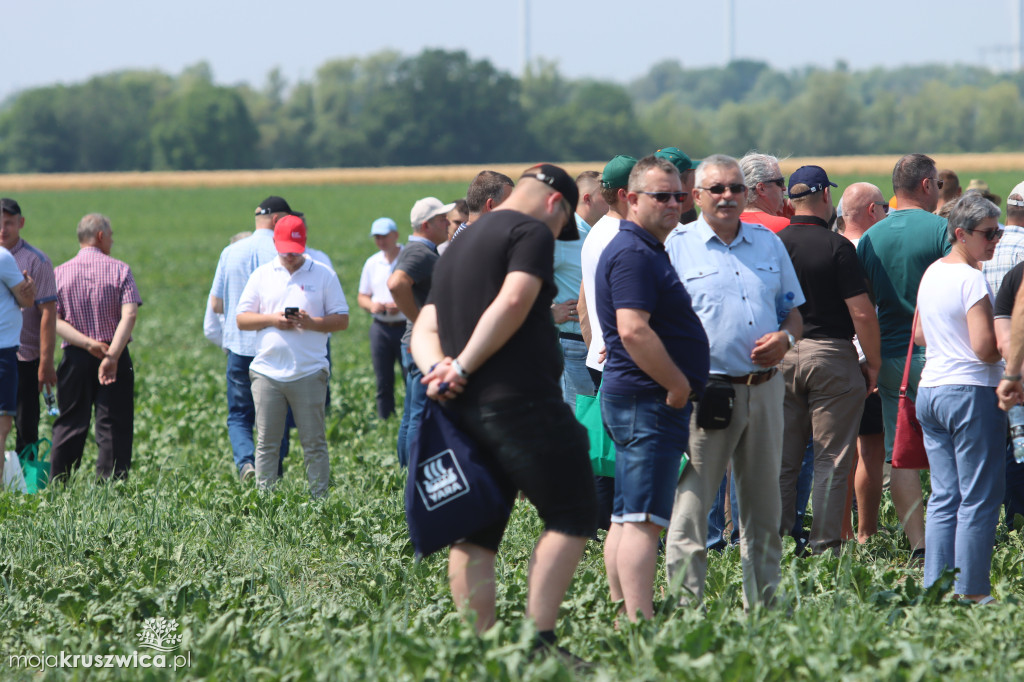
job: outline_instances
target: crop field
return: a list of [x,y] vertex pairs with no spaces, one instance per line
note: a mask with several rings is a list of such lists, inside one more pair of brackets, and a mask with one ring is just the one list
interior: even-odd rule
[[[131,349],[136,371],[136,438],[130,480],[107,485],[94,483],[95,445],[87,447],[82,469],[67,487],[32,496],[0,492],[0,679],[416,680],[681,679],[706,680],[891,680],[1022,679],[1019,607],[1024,598],[1024,540],[1012,524],[1000,526],[993,563],[994,607],[972,607],[950,600],[950,580],[924,591],[890,502],[884,502],[881,533],[865,546],[847,545],[839,557],[796,558],[787,538],[779,607],[743,613],[739,553],[735,547],[710,559],[706,611],[680,608],[667,584],[653,621],[616,628],[604,578],[601,545],[591,541],[565,603],[559,625],[560,643],[595,665],[588,672],[574,673],[553,659],[529,660],[533,626],[523,617],[528,559],[541,525],[529,503],[518,503],[498,561],[498,625],[481,638],[460,619],[449,598],[443,552],[416,564],[406,534],[402,498],[405,479],[394,452],[398,423],[376,419],[367,334],[370,318],[355,306],[359,272],[375,248],[368,234],[372,219],[391,215],[407,235],[408,211],[415,199],[432,194],[447,201],[463,195],[469,174],[307,183],[293,175],[255,176],[235,187],[209,179],[167,186],[40,184],[14,177],[1,195],[17,197],[27,218],[23,236],[60,264],[76,253],[75,225],[83,213],[101,211],[113,219],[114,256],[131,264],[143,299]],[[235,232],[251,228],[253,208],[271,192],[307,214],[310,244],[331,255],[352,310],[350,328],[333,336],[329,437],[333,487],[325,500],[310,501],[296,437],[279,488],[267,496],[237,480],[227,436],[223,353],[202,338],[202,313],[219,252]],[[169,619],[179,640],[159,668],[140,638],[157,618]],[[1024,162],[987,173],[963,171],[961,178],[984,177],[1002,197],[1024,176]],[[871,179],[890,197],[887,168],[842,177],[840,183]]]

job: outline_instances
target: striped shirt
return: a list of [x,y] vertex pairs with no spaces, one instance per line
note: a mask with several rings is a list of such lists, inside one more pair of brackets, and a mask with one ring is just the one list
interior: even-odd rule
[[31,361],[40,358],[40,330],[42,313],[40,305],[58,300],[52,263],[45,253],[29,244],[24,239],[19,239],[18,243],[11,249],[20,270],[27,271],[34,281],[37,291],[34,306],[22,310],[23,324],[20,339],[20,345],[17,355],[19,361]]
[[993,295],[997,294],[1001,286],[1003,278],[1016,264],[1024,260],[1024,227],[1013,225],[1000,225],[1005,231],[996,248],[992,259],[983,263],[983,272]]
[[[121,305],[131,303],[142,304],[132,273],[128,265],[104,254],[99,248],[88,246],[81,248],[76,256],[55,269],[58,319],[64,320],[81,333],[93,339],[107,343],[111,341],[121,317]],[[62,348],[70,345],[65,341]]]

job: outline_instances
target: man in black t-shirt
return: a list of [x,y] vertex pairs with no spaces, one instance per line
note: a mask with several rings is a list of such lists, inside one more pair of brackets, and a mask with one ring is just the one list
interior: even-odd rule
[[[780,366],[786,385],[784,408],[785,425],[780,483],[782,499],[781,533],[791,532],[796,514],[796,486],[809,434],[814,440],[813,514],[810,543],[815,554],[840,547],[848,475],[856,454],[856,444],[865,398],[874,388],[881,363],[879,326],[873,304],[868,297],[866,280],[855,250],[849,240],[829,230],[828,221],[833,212],[830,187],[836,187],[819,166],[804,166],[790,175],[789,196],[797,213],[786,228],[778,233],[789,254],[807,302],[798,307],[803,320],[803,337],[785,355]],[[852,338],[856,332],[867,360],[863,376]]]
[[[993,313],[997,344],[1005,359],[1009,362],[1011,329],[1011,319],[1016,298],[1024,276],[1024,261],[1010,269],[1004,277],[995,298]],[[1004,499],[1005,518],[1007,526],[1012,529],[1015,515],[1020,514],[1024,515],[1024,464],[1016,462],[1011,441],[1007,443],[1006,466],[1005,474],[1006,480]],[[1004,372],[1007,375],[1020,374],[1020,368],[1007,365]]]
[[[453,244],[434,270],[432,290],[413,330],[411,353],[426,376],[428,398],[447,401],[459,426],[470,435],[498,471],[534,504],[545,526],[531,560],[527,614],[536,622],[539,645],[553,645],[557,611],[588,539],[595,531],[595,498],[586,433],[562,399],[560,384],[561,356],[550,309],[556,289],[553,279],[554,238],[578,238],[573,215],[577,201],[577,186],[561,168],[544,164],[528,169],[509,198],[496,210],[483,216]],[[475,611],[477,631],[487,630],[495,621],[494,563],[506,521],[483,528],[450,548],[449,584],[457,605]]]

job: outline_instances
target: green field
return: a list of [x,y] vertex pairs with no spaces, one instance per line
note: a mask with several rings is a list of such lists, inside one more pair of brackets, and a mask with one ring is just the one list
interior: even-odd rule
[[[75,226],[80,215],[96,210],[112,217],[115,255],[132,265],[143,300],[131,348],[136,370],[136,445],[130,480],[99,486],[91,480],[96,447],[87,447],[83,469],[66,490],[48,490],[37,497],[0,493],[0,678],[7,679],[502,679],[570,679],[571,673],[554,660],[527,660],[533,634],[524,617],[527,561],[541,524],[528,504],[518,504],[499,559],[498,625],[481,639],[459,619],[448,596],[445,558],[439,554],[415,565],[401,507],[404,478],[393,453],[398,423],[377,421],[366,334],[370,320],[354,306],[361,263],[375,250],[367,232],[372,219],[387,214],[404,226],[413,200],[432,193],[447,201],[463,194],[465,185],[433,185],[118,190],[19,194],[27,222],[23,236],[61,264],[76,252]],[[706,612],[677,608],[671,598],[660,599],[655,621],[613,629],[616,606],[607,599],[600,545],[591,542],[562,611],[561,643],[595,664],[594,679],[1020,679],[1024,674],[1016,611],[1024,596],[1024,543],[1018,531],[1001,527],[993,563],[994,592],[1002,604],[978,609],[950,601],[948,583],[924,592],[919,568],[907,568],[909,553],[889,502],[884,503],[882,532],[867,546],[848,545],[839,558],[795,559],[787,539],[780,606],[743,614],[738,550],[711,558]],[[325,500],[310,502],[297,442],[286,463],[285,479],[273,495],[263,496],[237,480],[227,437],[223,354],[201,336],[203,309],[219,252],[233,233],[251,228],[253,207],[270,192],[283,195],[309,218],[309,243],[332,256],[353,311],[350,330],[334,335],[328,439],[331,447],[333,488]],[[138,637],[147,618],[175,618],[182,640],[175,654],[190,656],[185,669],[35,669],[10,668],[12,655],[143,654]],[[995,173],[985,178],[1003,198],[1021,176]],[[887,198],[892,190],[884,177],[877,178]]]

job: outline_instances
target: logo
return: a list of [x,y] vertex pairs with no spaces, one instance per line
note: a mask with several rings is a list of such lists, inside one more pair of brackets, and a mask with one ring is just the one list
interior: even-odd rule
[[431,511],[469,492],[470,486],[450,448],[440,453],[420,463],[418,469],[416,479],[416,487],[427,510]]
[[169,652],[177,649],[181,642],[183,636],[176,633],[178,626],[176,619],[168,619],[163,617],[147,618],[143,623],[142,630],[137,636],[141,641],[139,645],[164,652]]

